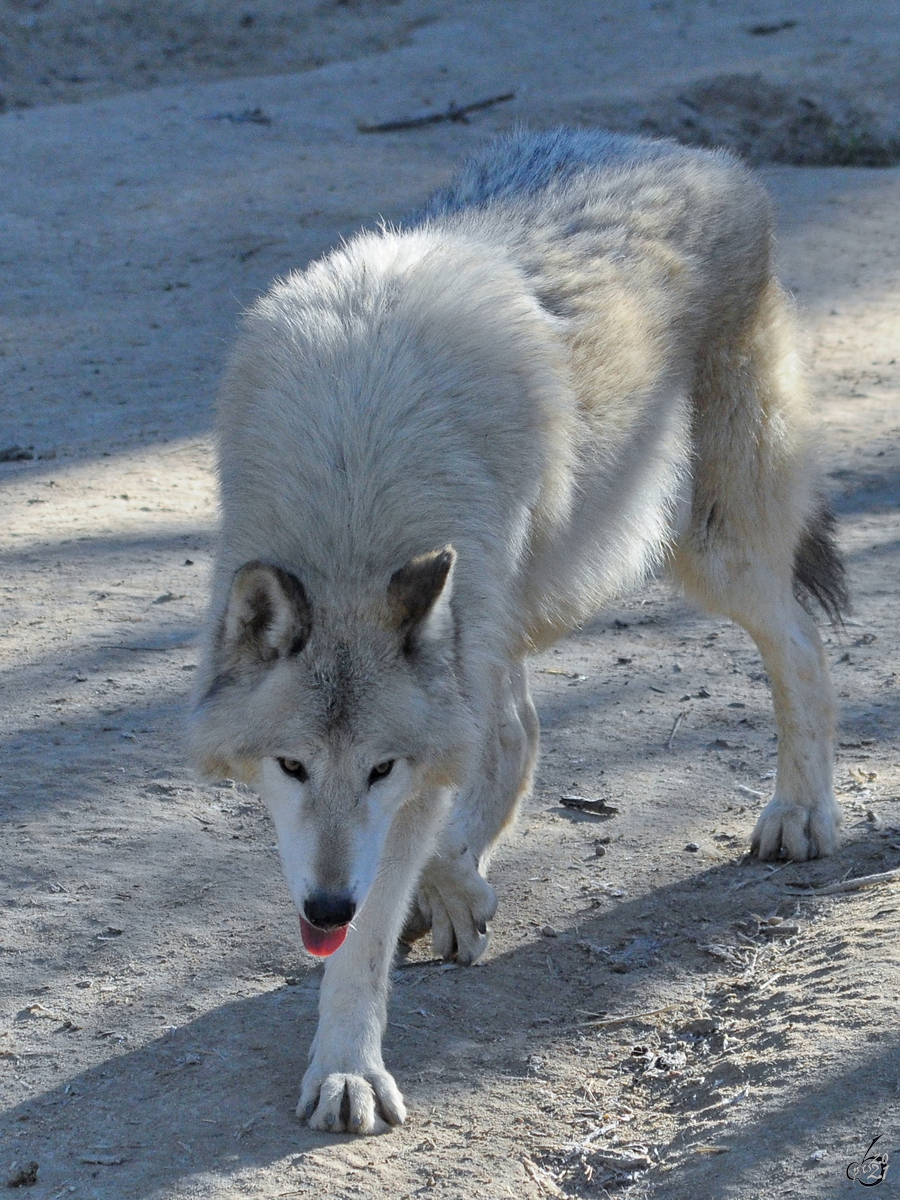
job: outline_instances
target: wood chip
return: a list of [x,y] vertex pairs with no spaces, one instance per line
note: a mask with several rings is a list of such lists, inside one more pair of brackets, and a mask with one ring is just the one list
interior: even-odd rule
[[604,800],[587,798],[571,795],[564,795],[559,799],[562,806],[598,816],[611,817],[619,813],[618,807]]

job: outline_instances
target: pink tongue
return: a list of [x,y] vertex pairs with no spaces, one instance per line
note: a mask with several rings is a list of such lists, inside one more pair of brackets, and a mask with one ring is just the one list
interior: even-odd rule
[[344,925],[328,931],[321,930],[308,922],[304,917],[299,917],[302,940],[305,948],[310,954],[321,957],[326,957],[334,953],[342,944],[346,937],[349,925]]

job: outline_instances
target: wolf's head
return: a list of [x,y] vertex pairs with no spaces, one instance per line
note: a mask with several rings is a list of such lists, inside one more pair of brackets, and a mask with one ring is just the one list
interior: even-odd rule
[[318,602],[295,574],[275,564],[252,562],[238,569],[208,651],[206,682],[196,704],[192,740],[201,768],[212,778],[228,775],[250,784],[259,792],[274,818],[284,873],[300,915],[305,945],[314,953],[326,954],[335,949],[355,911],[363,904],[381,864],[392,823],[408,806],[444,804],[450,787],[459,781],[465,747],[473,741],[457,675],[454,619],[450,603],[455,552],[448,547],[410,560],[368,592],[365,601],[347,602],[340,588],[325,587]]

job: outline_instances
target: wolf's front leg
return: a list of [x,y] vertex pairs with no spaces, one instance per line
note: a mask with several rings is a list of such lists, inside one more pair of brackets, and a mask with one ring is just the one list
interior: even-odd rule
[[435,854],[422,873],[414,907],[402,936],[410,942],[430,929],[436,954],[468,965],[483,955],[488,943],[487,924],[498,908],[495,893],[484,877],[492,850],[503,829],[514,819],[519,802],[529,790],[538,750],[539,728],[536,713],[530,696],[525,665],[517,662],[497,686],[491,713],[492,724],[487,735],[477,778],[460,792]]
[[366,926],[367,904],[348,934],[345,944],[327,961],[320,996],[320,1020],[310,1053],[310,1064],[304,1076],[297,1112],[313,1129],[364,1134],[379,1133],[404,1122],[406,1111],[401,1093],[382,1060],[381,1039],[385,1027],[388,990],[387,980],[393,949],[379,933]]
[[303,1080],[297,1112],[313,1128],[325,1131],[365,1134],[381,1133],[405,1121],[406,1111],[402,1095],[382,1060],[381,1040],[386,1024],[390,969],[396,944],[417,878],[434,845],[434,840],[450,799],[447,792],[430,791],[397,815],[386,843],[378,876],[349,930],[344,944],[327,960],[320,994],[318,1027],[310,1052],[310,1064]]

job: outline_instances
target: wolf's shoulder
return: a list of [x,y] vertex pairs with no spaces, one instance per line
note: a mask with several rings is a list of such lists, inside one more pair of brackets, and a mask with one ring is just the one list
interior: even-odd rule
[[404,223],[408,226],[471,209],[483,209],[494,203],[526,200],[549,188],[564,185],[584,174],[658,164],[669,167],[675,161],[733,161],[725,154],[687,148],[667,139],[652,139],[600,130],[558,129],[542,132],[519,130],[499,138],[468,158],[448,185],[432,194]]

